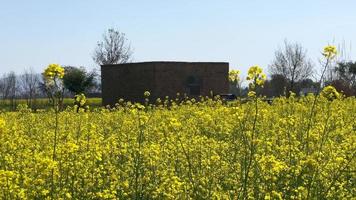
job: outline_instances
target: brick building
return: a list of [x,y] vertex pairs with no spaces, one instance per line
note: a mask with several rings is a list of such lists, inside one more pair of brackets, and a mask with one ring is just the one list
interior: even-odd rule
[[103,105],[113,105],[121,98],[131,101],[138,102],[142,102],[144,91],[150,91],[151,95],[150,98],[153,100],[167,96],[171,97],[175,97],[177,92],[193,97],[201,95],[206,96],[210,95],[210,91],[216,94],[228,93],[229,86],[228,79],[229,64],[224,62],[141,62],[139,63],[133,63],[106,65],[101,66],[102,91]]

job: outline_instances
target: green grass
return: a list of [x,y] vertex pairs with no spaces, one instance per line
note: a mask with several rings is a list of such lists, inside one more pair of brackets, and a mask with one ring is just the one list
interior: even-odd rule
[[[0,110],[7,111],[11,111],[16,110],[16,107],[21,104],[23,105],[25,104],[27,105],[28,103],[26,99],[15,99],[12,103],[11,101],[7,99],[8,100],[0,100]],[[32,109],[47,109],[51,107],[51,104],[50,104],[48,99],[46,98],[41,98],[39,99],[33,100]],[[102,104],[102,99],[100,98],[87,98],[87,105],[89,105],[91,107],[100,107]],[[74,105],[74,99],[70,98],[65,98],[63,101],[63,106],[65,107]]]

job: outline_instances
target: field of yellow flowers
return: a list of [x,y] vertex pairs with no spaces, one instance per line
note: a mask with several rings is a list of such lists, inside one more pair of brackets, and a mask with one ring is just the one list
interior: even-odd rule
[[[53,110],[34,113],[25,106],[18,107],[18,112],[0,112],[0,199],[7,199],[257,199],[356,199],[356,187],[356,97],[345,98],[329,85],[317,96],[296,97],[293,93],[288,97],[275,98],[271,104],[267,103],[256,94],[256,88],[261,87],[267,77],[259,66],[253,66],[249,69],[247,79],[250,83],[249,101],[243,103],[239,101],[228,103],[222,102],[218,97],[214,98],[202,97],[198,100],[179,97],[175,100],[165,99],[150,103],[148,99],[150,94],[147,90],[144,94],[146,99],[144,104],[133,104],[121,101],[113,108],[97,108],[91,111],[86,104],[85,94],[76,94],[74,106],[61,111],[60,106],[63,102],[61,77],[65,74],[63,68],[56,64],[50,64],[43,74],[46,81],[46,86],[52,95]],[[335,47],[329,46],[323,50],[326,62],[323,74],[329,63],[336,53]],[[238,81],[238,71],[232,71],[229,76],[232,81]]]
[[[243,104],[236,102],[226,105],[219,100],[205,99],[201,101],[187,100],[178,102],[166,100],[153,106],[124,103],[119,104],[113,109],[99,109],[89,112],[79,112],[69,108],[61,113],[53,112],[33,113],[24,107],[17,112],[0,113],[0,199],[245,199],[355,199],[356,103],[356,98],[339,98],[332,100],[325,95],[318,98],[311,96],[297,98],[292,96],[288,98],[276,98],[271,105],[258,98]],[[311,106],[316,99],[315,107]]]

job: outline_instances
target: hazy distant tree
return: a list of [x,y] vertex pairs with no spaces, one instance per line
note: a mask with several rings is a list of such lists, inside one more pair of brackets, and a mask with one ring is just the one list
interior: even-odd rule
[[350,86],[351,87],[356,87],[356,62],[355,62],[349,61],[351,62],[339,62],[335,70],[337,72],[338,78],[343,80],[347,82]]
[[352,64],[351,57],[352,46],[350,42],[350,46],[347,45],[345,40],[337,44],[337,52],[338,52],[335,59],[331,60],[330,64],[329,62],[329,67],[327,68],[325,73],[325,77],[322,81],[326,84],[328,84],[335,81],[336,82],[344,82],[344,80],[340,80],[340,75],[342,76],[339,72],[343,73],[342,70],[347,68],[345,68],[341,66],[340,68],[340,64],[343,65],[347,65]]
[[98,65],[112,64],[116,64],[129,62],[132,56],[132,51],[129,43],[124,33],[121,32],[112,28],[107,30],[108,31],[103,34],[103,40],[98,42],[94,52],[93,59]]
[[284,96],[286,91],[286,87],[288,86],[288,81],[283,75],[277,74],[273,74],[271,77],[270,83],[271,91],[272,94],[271,95],[275,97],[280,96]]
[[15,92],[16,95],[16,76],[14,72],[10,72],[10,73],[3,74],[3,75],[0,81],[0,87],[1,95],[2,99],[10,99],[12,95],[13,97]]
[[50,92],[45,83],[45,81],[43,77],[41,77],[41,81],[39,83],[39,87],[38,87],[42,97],[46,97],[46,98],[50,99]]
[[341,79],[336,79],[326,83],[326,85],[330,85],[334,87],[337,91],[342,92],[344,95],[349,96],[355,96],[356,94],[356,88],[354,88],[350,87],[348,83],[345,81]]
[[318,91],[319,89],[320,91],[320,83],[316,82],[309,78],[298,81],[295,85],[295,93],[302,95],[305,95],[309,93],[313,93]]
[[94,72],[89,73],[82,67],[79,68],[77,67],[68,66],[63,68],[65,68],[65,74],[63,78],[63,83],[65,88],[71,92],[75,94],[85,93],[95,85],[95,76],[96,76]]
[[289,82],[287,89],[289,91],[293,91],[295,86],[296,82],[310,77],[313,70],[313,66],[311,60],[307,58],[306,51],[299,43],[290,43],[286,40],[284,43],[284,47],[279,49],[275,53],[275,57],[272,63],[269,67],[270,75],[281,75]]
[[337,90],[342,91],[348,96],[352,95],[356,95],[356,62],[348,61],[350,62],[343,61],[339,62],[338,62],[334,69],[336,75],[334,79],[335,80],[330,81],[329,84],[333,85]]
[[0,95],[2,99],[4,99],[5,87],[3,79],[3,77],[1,77],[0,80]]
[[15,72],[10,72],[10,73],[3,75],[0,85],[3,100],[4,99],[6,99],[10,101],[10,105],[12,109],[14,109],[16,105],[15,104],[15,99],[18,92],[18,81]]
[[19,82],[21,90],[23,96],[26,100],[27,101],[27,105],[32,108],[35,100],[36,100],[36,95],[38,94],[40,77],[39,78],[39,74],[37,74],[32,70],[34,69],[26,69],[23,74],[19,76]]
[[89,93],[96,95],[96,96],[100,96],[101,92],[101,78],[99,74],[99,73],[94,71],[94,72],[91,73],[95,73],[96,76],[95,77],[94,82],[93,80],[94,83],[93,87],[90,88],[88,92]]
[[1,98],[5,100],[6,99],[8,98],[10,90],[9,85],[7,81],[7,74],[3,74],[0,80],[0,90]]

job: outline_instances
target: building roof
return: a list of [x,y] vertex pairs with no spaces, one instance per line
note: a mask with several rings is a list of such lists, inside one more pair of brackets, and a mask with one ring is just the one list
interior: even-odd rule
[[136,64],[134,65],[141,64],[230,64],[227,62],[197,62],[179,61],[147,61],[143,62],[134,62],[118,64],[111,64],[101,65],[102,67],[106,67],[122,65],[127,65]]

